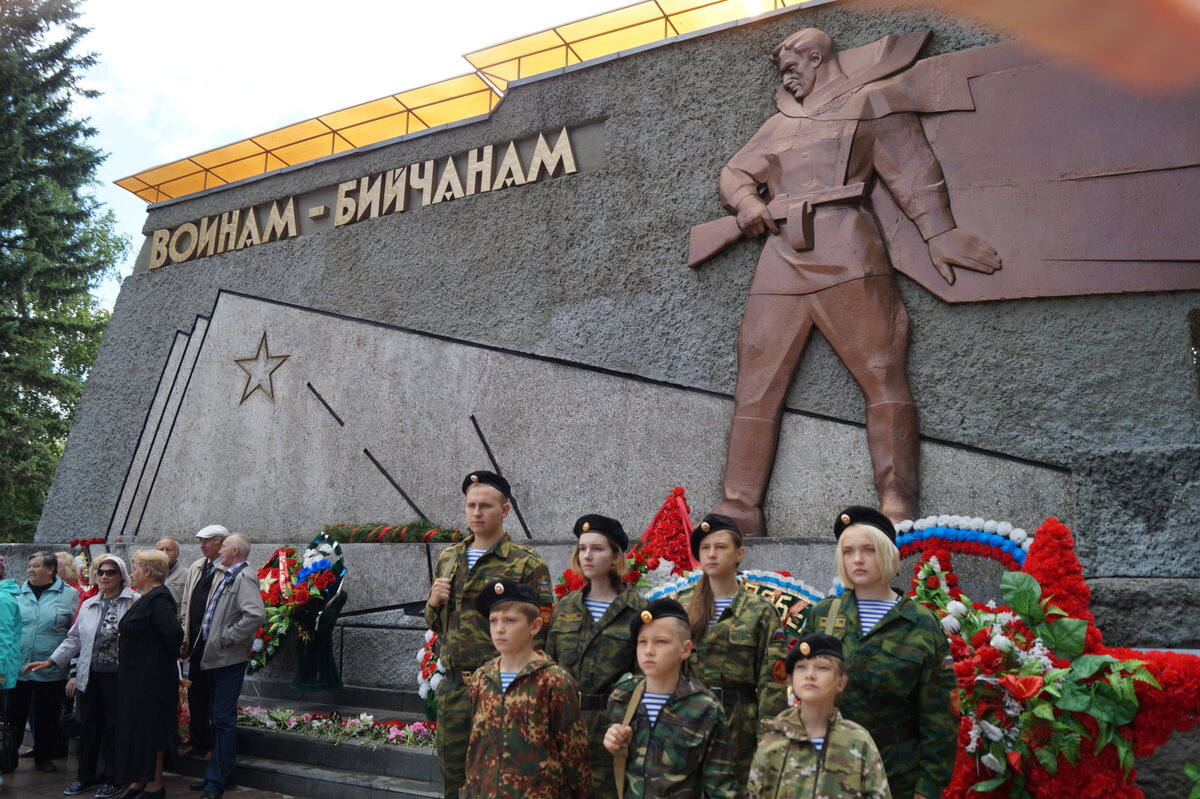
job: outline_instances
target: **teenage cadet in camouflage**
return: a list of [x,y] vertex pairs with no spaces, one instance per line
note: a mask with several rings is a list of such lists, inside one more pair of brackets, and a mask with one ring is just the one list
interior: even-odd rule
[[680,597],[688,612],[696,649],[689,661],[688,673],[720,697],[729,723],[736,760],[735,769],[739,786],[744,789],[760,731],[759,720],[773,716],[786,708],[785,640],[778,614],[766,600],[743,589],[737,578],[737,569],[745,553],[737,525],[730,517],[710,513],[691,533],[691,550],[704,572],[693,588]]
[[625,799],[734,799],[740,789],[733,771],[733,750],[722,707],[714,695],[699,682],[680,673],[692,650],[688,617],[682,606],[674,599],[660,599],[650,603],[631,623],[631,633],[637,645],[637,658],[644,677],[629,676],[617,684],[609,699],[610,725],[603,743],[618,763],[621,756],[627,756],[623,781]]
[[540,613],[542,598],[532,587],[505,578],[489,583],[475,599],[474,606],[489,626],[491,638],[500,655],[474,672],[468,685],[472,716],[463,799],[588,799],[592,797],[587,732],[580,709],[578,687],[569,673],[533,647],[534,639],[544,626]]
[[859,725],[842,717],[834,704],[847,683],[841,641],[835,637],[817,633],[801,638],[788,654],[786,666],[798,704],[775,717],[763,721],[763,736],[753,760],[746,797],[752,799],[891,799],[882,760],[869,734]]
[[547,639],[546,654],[566,669],[575,679],[581,692],[580,701],[590,738],[589,749],[592,768],[593,798],[598,799],[616,799],[611,755],[603,746],[604,735],[609,725],[607,707],[609,695],[619,678],[635,669],[636,650],[630,629],[631,622],[646,605],[645,600],[623,579],[629,571],[625,553],[630,542],[619,521],[591,513],[579,518],[573,527],[578,543],[570,566],[585,578],[587,586],[564,596],[555,607]]
[[804,632],[824,632],[842,639],[849,684],[839,701],[842,715],[868,729],[882,756],[894,799],[938,799],[950,779],[956,754],[957,724],[949,699],[955,684],[947,639],[934,614],[887,584],[899,571],[899,554],[895,546],[895,530],[890,520],[875,509],[855,506],[847,509],[836,520],[834,530],[838,543],[837,568],[841,583],[849,589],[840,598],[828,598],[807,609]]
[[[549,572],[544,560],[532,549],[512,541],[502,526],[509,509],[510,486],[503,477],[484,470],[467,475],[462,485],[466,506],[466,519],[471,536],[440,553],[424,616],[430,629],[439,634],[440,656],[448,672],[437,688],[438,754],[443,776],[445,798],[456,799],[463,784],[471,715],[466,682],[474,670],[497,655],[486,625],[471,605],[484,586],[503,576],[531,586],[541,595],[543,619],[548,619],[552,601]],[[543,647],[544,631],[535,641],[535,648]]]

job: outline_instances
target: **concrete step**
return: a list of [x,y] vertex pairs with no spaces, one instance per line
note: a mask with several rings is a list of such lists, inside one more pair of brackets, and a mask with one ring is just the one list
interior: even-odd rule
[[[421,799],[441,796],[441,776],[435,749],[429,748],[383,745],[372,746],[348,742],[337,743],[302,734],[244,728],[238,728],[238,781],[240,785],[315,799],[344,799],[348,796],[366,799]],[[198,778],[202,776],[206,763],[193,759],[183,759],[179,772]]]

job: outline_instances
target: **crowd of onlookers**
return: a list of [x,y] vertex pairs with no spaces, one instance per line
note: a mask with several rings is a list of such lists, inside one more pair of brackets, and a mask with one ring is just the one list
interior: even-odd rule
[[[110,552],[96,557],[85,580],[70,553],[38,552],[28,559],[24,584],[7,578],[5,561],[0,557],[0,711],[9,728],[7,762],[0,757],[0,780],[17,766],[16,753],[31,730],[33,746],[24,754],[40,772],[56,772],[72,737],[78,736],[78,773],[62,793],[70,796],[94,791],[97,799],[164,797],[163,770],[181,753],[207,760],[204,780],[191,786],[206,799],[217,799],[232,783],[235,765],[236,705],[253,637],[266,615],[253,569],[248,569],[249,539],[213,524],[197,533],[202,556],[189,566],[179,563],[180,545],[174,538],[162,538],[153,549],[134,550],[130,563]],[[177,752],[181,687],[188,686],[191,751]]]

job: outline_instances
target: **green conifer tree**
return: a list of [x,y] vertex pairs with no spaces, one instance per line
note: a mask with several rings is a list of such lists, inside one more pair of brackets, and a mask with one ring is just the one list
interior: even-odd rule
[[95,62],[95,55],[74,52],[86,30],[78,25],[77,0],[0,0],[0,541],[31,539],[89,369],[109,315],[89,293],[105,276],[114,274],[129,245],[116,231],[113,216],[92,196],[96,170],[106,157],[88,142],[97,132],[74,114],[73,101],[96,94],[79,86],[84,72]]

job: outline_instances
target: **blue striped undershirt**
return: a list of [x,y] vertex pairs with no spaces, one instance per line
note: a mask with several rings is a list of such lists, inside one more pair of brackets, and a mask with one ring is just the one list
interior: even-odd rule
[[656,723],[659,712],[663,707],[672,694],[652,693],[647,691],[643,694],[642,703],[646,710],[652,725]]
[[858,599],[857,602],[862,634],[867,635],[887,612],[897,604],[897,600],[870,600]]
[[714,600],[715,612],[709,623],[710,626],[716,623],[730,606],[732,603],[734,597],[730,597]]
[[818,752],[822,750],[825,739],[824,737],[814,737],[809,739],[810,741],[815,747]]
[[502,691],[506,693],[509,687],[516,676],[517,672],[511,672],[499,671]]
[[596,600],[585,598],[584,602],[594,621],[598,623],[611,604],[612,600]]
[[468,569],[473,568],[478,560],[487,550],[470,548],[467,551],[467,555]]

